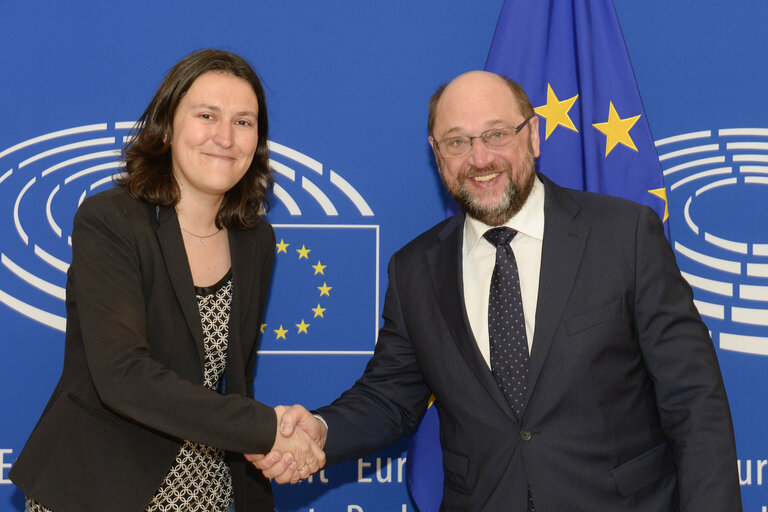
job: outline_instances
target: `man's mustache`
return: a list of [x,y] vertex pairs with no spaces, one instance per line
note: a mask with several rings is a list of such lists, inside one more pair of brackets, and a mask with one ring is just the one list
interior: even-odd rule
[[468,166],[462,173],[460,177],[463,178],[468,178],[470,179],[479,176],[496,173],[503,173],[507,171],[510,165],[496,162],[482,168],[478,168],[474,166]]

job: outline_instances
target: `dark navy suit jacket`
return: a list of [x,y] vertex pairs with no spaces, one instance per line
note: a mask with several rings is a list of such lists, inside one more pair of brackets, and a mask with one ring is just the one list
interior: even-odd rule
[[528,486],[539,512],[635,511],[652,512],[733,512],[741,510],[732,422],[717,359],[708,332],[692,302],[691,289],[682,278],[658,217],[649,208],[617,198],[564,189],[541,176],[545,189],[545,223],[535,328],[525,411],[517,420],[479,351],[467,319],[462,290],[461,262],[464,216],[458,213],[416,238],[391,258],[382,327],[374,355],[360,380],[331,405],[318,411],[329,424],[327,451],[329,464],[375,452],[410,431],[423,415],[429,394],[434,393],[441,423],[445,478],[443,511],[525,511]]

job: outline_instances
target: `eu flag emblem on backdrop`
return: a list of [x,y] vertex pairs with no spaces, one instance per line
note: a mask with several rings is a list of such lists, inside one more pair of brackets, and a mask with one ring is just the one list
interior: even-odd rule
[[274,274],[266,307],[259,352],[306,353],[346,353],[360,350],[360,340],[367,341],[370,352],[374,349],[379,316],[377,298],[378,228],[370,225],[287,225],[275,224],[276,246]]
[[[662,172],[612,0],[507,0],[502,8],[486,65],[486,70],[505,75],[521,84],[528,94],[540,120],[541,154],[537,169],[562,186],[624,197],[652,207],[665,222],[668,217]],[[436,408],[431,407],[411,441],[407,463],[407,480],[413,499],[422,512],[438,511],[442,496],[442,454],[438,442],[439,426]]]

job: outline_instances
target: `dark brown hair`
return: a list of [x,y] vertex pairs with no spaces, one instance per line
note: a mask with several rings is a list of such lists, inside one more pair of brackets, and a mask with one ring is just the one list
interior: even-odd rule
[[[507,84],[517,101],[522,114],[525,119],[533,116],[535,112],[531,102],[522,86],[513,80],[503,75],[497,75]],[[428,106],[428,133],[433,136],[432,132],[436,116],[437,105],[444,91],[449,84],[446,83],[439,86],[430,99]]]
[[269,208],[267,193],[273,183],[273,177],[269,168],[268,137],[268,120],[265,96],[259,77],[246,61],[233,53],[220,50],[207,49],[192,53],[180,61],[168,72],[151,102],[134,127],[131,138],[122,151],[125,164],[124,175],[115,180],[117,184],[125,187],[133,198],[153,205],[174,206],[178,203],[180,192],[172,171],[172,158],[170,142],[173,134],[173,123],[176,110],[181,100],[196,79],[206,72],[215,71],[229,74],[247,81],[252,87],[258,101],[258,144],[252,163],[244,176],[233,188],[226,192],[216,218],[217,227],[243,229],[255,226]]

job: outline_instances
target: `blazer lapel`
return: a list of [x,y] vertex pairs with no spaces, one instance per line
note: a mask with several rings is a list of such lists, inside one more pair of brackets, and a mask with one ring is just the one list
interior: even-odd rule
[[531,356],[527,403],[543,366],[545,360],[554,340],[554,335],[561,321],[581,260],[588,235],[589,227],[580,223],[575,219],[581,207],[559,187],[541,175],[539,176],[545,186],[545,222],[534,338]]
[[250,236],[251,231],[231,229],[229,233],[230,254],[233,284],[233,293],[229,326],[228,369],[232,368],[242,374],[242,369],[249,357],[252,346],[241,341],[253,293],[259,285],[255,282],[257,262],[255,260],[256,251],[254,238]]
[[156,214],[158,223],[157,236],[165,262],[166,270],[182,312],[197,345],[200,362],[204,360],[204,347],[202,327],[191,274],[178,221],[173,208],[156,207]]
[[460,213],[454,216],[439,234],[440,243],[427,250],[427,258],[431,277],[434,288],[434,296],[442,311],[447,326],[458,349],[481,383],[492,397],[511,419],[518,421],[515,416],[479,350],[468,320],[464,300],[462,269],[462,252],[464,215]]

